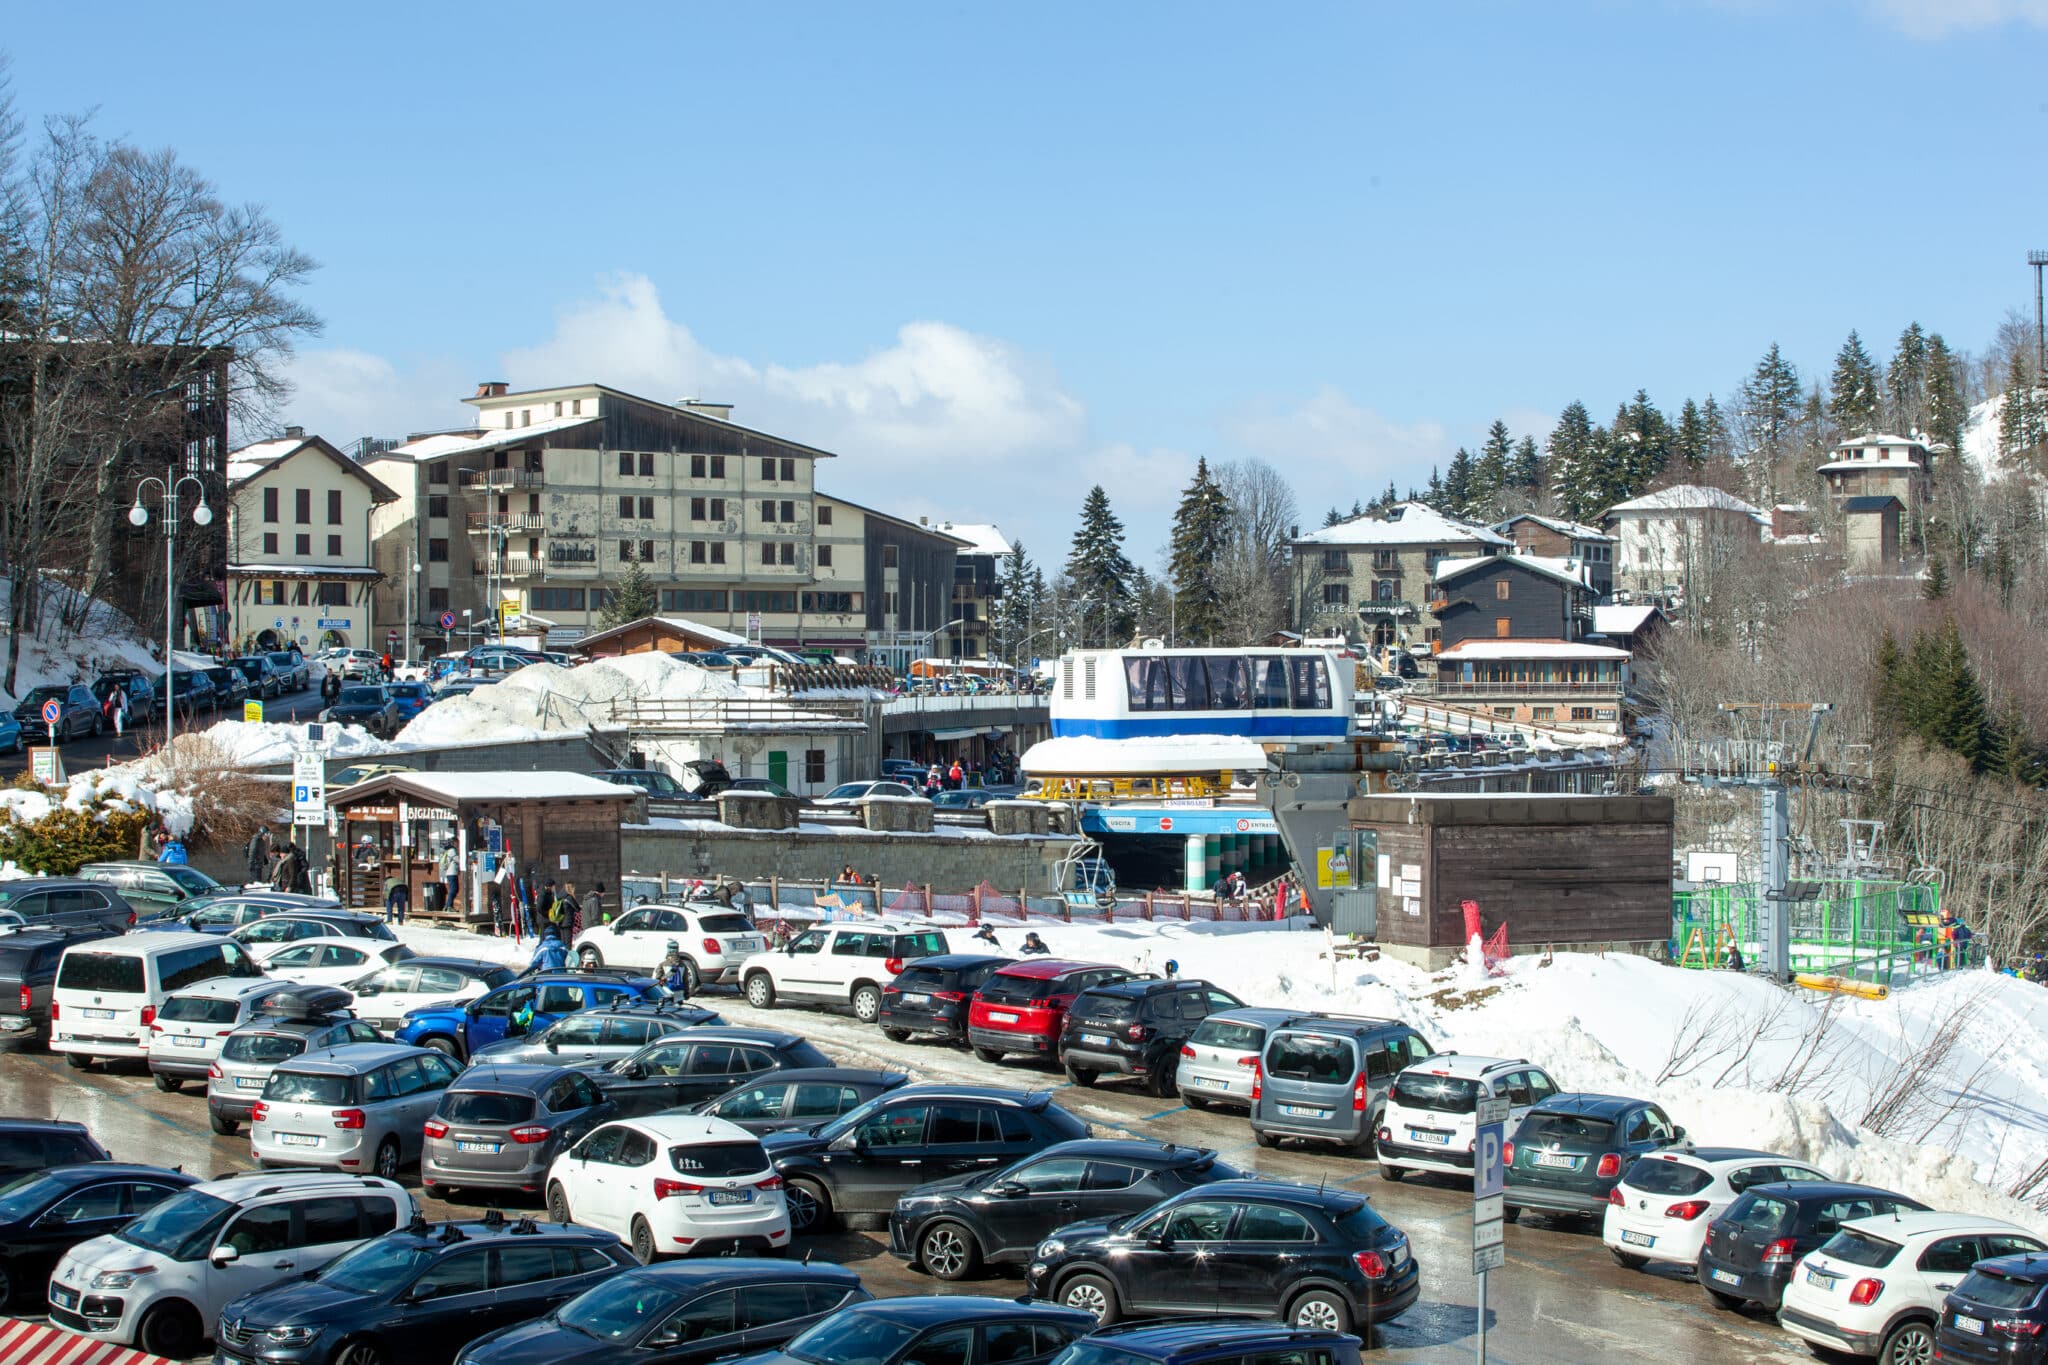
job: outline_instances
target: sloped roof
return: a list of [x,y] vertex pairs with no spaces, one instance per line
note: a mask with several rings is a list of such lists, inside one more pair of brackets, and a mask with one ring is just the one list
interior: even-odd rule
[[1509,541],[1490,529],[1443,514],[1421,502],[1398,503],[1383,513],[1354,518],[1306,534],[1298,538],[1297,544],[1339,546],[1372,545],[1433,544],[1462,541],[1491,546],[1507,546]]
[[1753,516],[1761,516],[1759,509],[1718,488],[1696,485],[1674,485],[1615,505],[1607,510],[1607,516],[1625,512],[1696,510],[1723,510]]
[[593,646],[600,647],[614,637],[652,625],[666,628],[674,633],[704,640],[715,645],[739,645],[749,643],[746,637],[685,618],[667,615],[654,615],[595,632],[581,635],[577,642],[577,649],[587,653]]
[[938,524],[935,529],[968,542],[968,547],[958,552],[962,554],[985,555],[997,558],[1006,558],[1012,554],[1012,547],[998,527],[993,524],[975,524],[946,521]]
[[1606,636],[1633,636],[1653,617],[1661,615],[1660,608],[1653,604],[1611,604],[1593,606],[1593,627],[1595,633]]
[[250,444],[229,453],[226,463],[226,470],[230,492],[309,448],[338,465],[346,472],[367,484],[374,504],[397,501],[398,494],[325,439],[315,436],[275,438]]
[[429,435],[410,440],[382,454],[379,458],[405,459],[414,461],[489,451],[501,447],[521,444],[538,438],[597,423],[600,419],[593,415],[553,418],[527,426],[485,431],[479,436],[461,432]]
[[1509,528],[1519,521],[1530,521],[1570,538],[1606,541],[1614,541],[1614,537],[1598,527],[1559,518],[1545,516],[1533,513],[1522,513],[1493,524],[1492,529],[1504,535],[1509,534]]
[[1435,580],[1444,584],[1484,565],[1510,565],[1581,588],[1589,587],[1582,566],[1575,560],[1557,557],[1511,554],[1511,555],[1445,559],[1439,562]]

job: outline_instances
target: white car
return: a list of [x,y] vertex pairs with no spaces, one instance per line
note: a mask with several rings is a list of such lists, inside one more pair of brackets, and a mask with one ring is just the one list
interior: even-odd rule
[[819,806],[849,806],[868,797],[923,797],[921,792],[902,782],[882,780],[864,780],[840,784],[812,803]]
[[1816,1347],[1893,1362],[1918,1362],[1934,1360],[1936,1328],[1945,1296],[1955,1289],[1976,1261],[1991,1257],[2048,1251],[2048,1244],[2020,1227],[1992,1218],[1936,1212],[1909,1212],[1846,1221],[1829,1241],[1795,1265],[1778,1314],[1782,1327]]
[[392,1181],[355,1175],[258,1170],[189,1186],[159,1203],[117,1232],[77,1244],[59,1262],[47,1292],[52,1323],[99,1340],[134,1345],[154,1356],[182,1359],[198,1354],[226,1303],[318,1268],[362,1241],[409,1222],[417,1208],[411,1195]]
[[346,987],[383,966],[390,966],[411,956],[411,950],[403,944],[352,938],[318,938],[258,946],[254,951],[265,972],[279,979],[307,985]]
[[908,961],[951,952],[944,931],[930,926],[874,918],[822,925],[802,932],[783,948],[756,954],[740,965],[741,980],[749,1005],[765,1010],[781,999],[851,1006],[857,1020],[872,1024],[879,1016],[883,990]]
[[1750,1186],[1784,1181],[1805,1182],[1828,1181],[1834,1177],[1794,1159],[1754,1149],[1703,1147],[1672,1147],[1637,1159],[1611,1193],[1603,1221],[1602,1241],[1622,1265],[1637,1269],[1649,1262],[1696,1266],[1710,1224]]
[[421,956],[402,960],[346,983],[354,997],[355,1014],[387,1035],[394,1034],[409,1012],[437,1003],[468,1000],[512,981],[517,973],[505,964],[478,959]]
[[655,904],[634,907],[615,916],[609,924],[588,927],[573,943],[570,956],[588,966],[628,967],[651,971],[664,963],[670,943],[674,943],[682,955],[690,992],[695,993],[701,982],[736,980],[742,960],[765,949],[768,939],[744,914],[716,905]]
[[757,1136],[727,1120],[704,1115],[657,1115],[599,1126],[562,1154],[549,1169],[545,1193],[550,1219],[565,1223],[573,1221],[611,1231],[626,1239],[642,1264],[661,1256],[743,1248],[758,1253],[779,1252],[790,1245],[791,1227],[783,1183]]
[[1446,1053],[1430,1057],[1401,1071],[1390,1089],[1376,1138],[1377,1161],[1382,1178],[1396,1181],[1412,1170],[1468,1176],[1473,1170],[1477,1103],[1482,1098],[1507,1097],[1510,1106],[1505,1128],[1511,1133],[1531,1108],[1558,1093],[1558,1087],[1543,1069],[1523,1059],[1507,1059]]
[[220,977],[174,993],[165,1000],[149,1027],[148,1065],[158,1089],[169,1093],[179,1090],[186,1079],[205,1081],[228,1036],[254,1016],[258,1002],[277,988],[278,982],[264,978]]

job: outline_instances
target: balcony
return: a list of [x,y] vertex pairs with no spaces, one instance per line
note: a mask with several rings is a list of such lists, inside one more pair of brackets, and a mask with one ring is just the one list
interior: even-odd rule
[[508,554],[501,557],[499,565],[502,576],[509,579],[521,579],[538,578],[544,575],[547,562],[542,556],[525,554]]
[[541,469],[502,469],[462,470],[460,480],[463,488],[483,490],[535,490],[545,486],[544,473]]
[[543,514],[536,512],[497,512],[467,512],[467,529],[472,534],[485,534],[495,529],[507,532],[529,532],[545,530]]

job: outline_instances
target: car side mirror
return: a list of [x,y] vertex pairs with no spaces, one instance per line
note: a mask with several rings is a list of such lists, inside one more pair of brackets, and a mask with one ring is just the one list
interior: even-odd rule
[[1143,1238],[1144,1245],[1151,1249],[1162,1250],[1169,1250],[1172,1245],[1172,1238],[1163,1231],[1154,1234],[1150,1234]]
[[994,1196],[1006,1199],[1022,1197],[1028,1192],[1025,1186],[1019,1182],[1013,1181],[1002,1181],[992,1185],[989,1192]]
[[214,1247],[209,1257],[211,1264],[217,1267],[225,1267],[240,1259],[240,1253],[236,1247],[226,1244]]
[[646,1073],[644,1068],[639,1062],[633,1062],[626,1065],[622,1073],[627,1079],[643,1079]]
[[1683,1141],[1687,1135],[1687,1130],[1682,1126],[1674,1125],[1672,1132],[1672,1142]]
[[558,1053],[560,1049],[559,1044],[556,1040],[549,1038],[545,1043],[547,1050],[551,1053]]

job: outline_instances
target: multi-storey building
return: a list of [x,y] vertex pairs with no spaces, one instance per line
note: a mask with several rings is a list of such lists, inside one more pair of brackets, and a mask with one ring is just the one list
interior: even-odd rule
[[282,649],[295,644],[308,652],[327,647],[385,648],[375,631],[373,589],[379,577],[371,558],[372,509],[397,502],[397,495],[326,440],[289,426],[284,436],[231,451],[227,466],[229,501],[227,513],[229,637],[239,649]]
[[1759,509],[1722,490],[1709,486],[1675,485],[1613,506],[1603,520],[1618,536],[1617,586],[1637,593],[1670,595],[1683,592],[1692,578],[1703,577],[1746,548],[1759,545],[1768,519]]
[[1596,527],[1561,518],[1524,513],[1493,524],[1492,529],[1512,542],[1516,553],[1572,560],[1584,567],[1586,582],[1596,595],[1604,596],[1612,592],[1616,537]]
[[994,633],[996,610],[1000,600],[1003,568],[1013,549],[997,525],[943,521],[933,529],[966,542],[956,553],[952,599],[952,617],[959,622],[946,633],[942,657],[973,660],[993,657],[999,645]]
[[1393,505],[1382,513],[1353,518],[1296,538],[1292,543],[1294,598],[1302,631],[1314,635],[1337,629],[1349,637],[1362,632],[1363,642],[1381,648],[1436,643],[1440,632],[1428,606],[1440,560],[1502,554],[1511,542],[1495,531],[1445,515],[1418,501]]
[[1909,525],[1920,513],[1931,492],[1933,459],[1925,439],[1884,434],[1863,434],[1836,447],[1829,461],[1817,469],[1837,507],[1848,498],[1892,496],[1898,498]]

